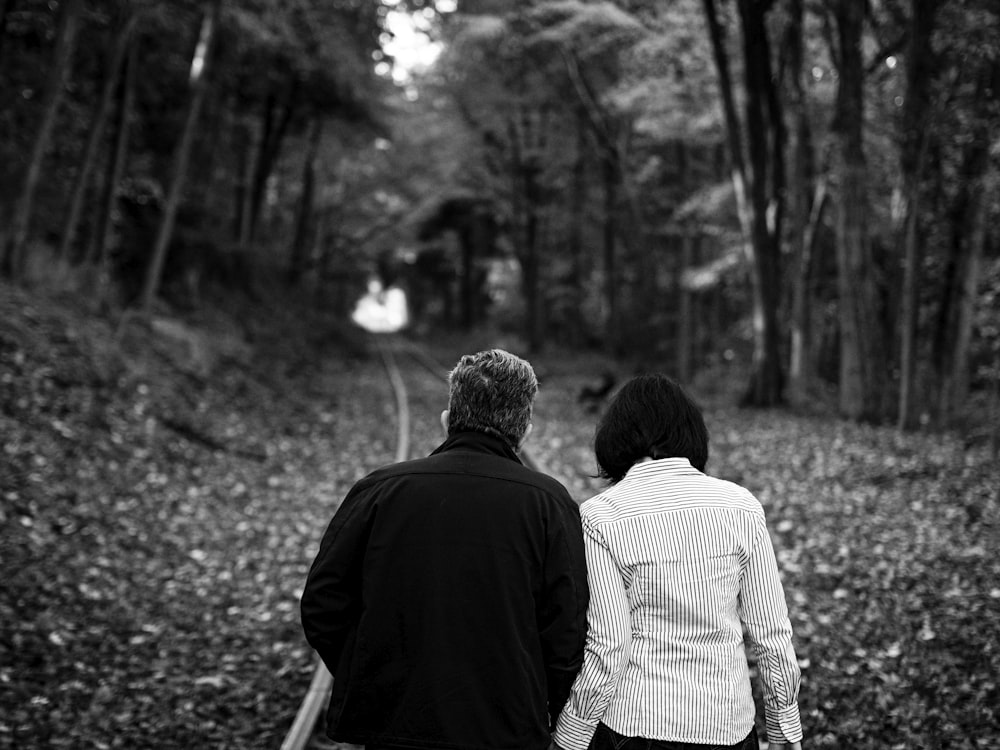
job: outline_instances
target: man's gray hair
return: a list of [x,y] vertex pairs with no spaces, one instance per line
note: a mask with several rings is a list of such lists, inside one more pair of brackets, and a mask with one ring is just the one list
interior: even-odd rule
[[538,390],[538,382],[533,369],[527,361],[500,349],[494,349],[471,355],[464,355],[449,375],[449,405],[448,434],[466,431],[479,431],[499,437],[516,450],[526,433],[531,419],[533,402]]

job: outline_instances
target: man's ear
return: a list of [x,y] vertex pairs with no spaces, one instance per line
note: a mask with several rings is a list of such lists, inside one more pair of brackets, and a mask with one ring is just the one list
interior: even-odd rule
[[441,425],[443,429],[446,437],[449,431],[448,426],[449,410],[446,409],[441,412],[440,419]]
[[523,436],[519,442],[518,446],[518,450],[520,450],[526,442],[533,429],[533,423],[529,422]]

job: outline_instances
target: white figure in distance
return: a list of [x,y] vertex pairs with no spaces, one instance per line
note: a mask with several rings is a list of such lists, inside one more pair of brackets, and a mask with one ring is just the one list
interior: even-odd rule
[[390,333],[398,331],[408,324],[408,312],[405,292],[398,287],[392,286],[384,289],[381,280],[373,278],[368,281],[368,290],[358,301],[351,316],[354,323],[372,333]]

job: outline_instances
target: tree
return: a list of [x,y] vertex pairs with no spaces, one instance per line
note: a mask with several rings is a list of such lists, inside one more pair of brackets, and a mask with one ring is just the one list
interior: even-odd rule
[[[620,355],[625,347],[619,290],[621,277],[619,244],[635,246],[635,239],[642,236],[642,219],[637,208],[628,161],[636,114],[614,100],[612,94],[623,79],[623,62],[631,49],[647,36],[647,30],[636,16],[612,3],[593,3],[554,2],[540,5],[532,16],[537,31],[528,39],[530,44],[547,55],[555,75],[566,82],[560,88],[570,99],[569,111],[574,119],[581,119],[597,149],[597,168],[603,200],[601,210],[601,267],[603,275],[604,338],[611,353]],[[573,167],[581,175],[582,162]]]
[[112,53],[105,75],[105,79],[74,186],[57,256],[63,260],[70,260],[71,249],[84,204],[87,189],[105,128],[106,119],[111,106],[115,89],[120,79],[120,72],[125,61],[132,42],[132,33],[138,19],[137,15],[127,12],[116,30]]
[[803,0],[788,0],[785,9],[785,21],[781,49],[785,55],[781,65],[784,97],[790,122],[788,148],[789,157],[788,186],[789,237],[791,260],[791,288],[788,381],[787,394],[792,404],[801,404],[806,401],[809,384],[815,378],[809,287],[814,264],[816,231],[826,202],[826,179],[815,180],[812,128],[808,108],[806,89],[804,7]]
[[189,81],[191,90],[191,97],[182,133],[174,153],[172,180],[164,208],[163,215],[142,291],[141,306],[145,313],[150,313],[161,280],[163,269],[172,235],[178,206],[180,202],[191,149],[201,108],[207,91],[207,70],[211,60],[217,25],[221,14],[222,0],[209,0],[206,5],[198,42],[192,58]]
[[137,71],[137,41],[131,36],[124,62],[120,83],[120,98],[117,115],[114,123],[112,141],[113,146],[111,156],[108,161],[101,197],[98,206],[98,218],[85,260],[89,264],[97,264],[99,271],[99,296],[103,303],[110,289],[110,251],[114,209],[120,183],[125,173],[129,146],[129,123],[133,112]]
[[931,90],[936,68],[931,42],[938,2],[934,0],[911,0],[907,47],[905,56],[906,84],[901,122],[900,169],[894,209],[899,240],[902,245],[903,271],[900,318],[900,380],[897,424],[900,430],[912,429],[916,420],[913,399],[917,354],[916,350],[919,279],[923,258],[923,246],[918,229],[920,191],[931,135]]
[[936,386],[935,421],[943,427],[953,423],[965,404],[970,385],[970,354],[973,341],[973,326],[984,257],[988,247],[991,215],[997,217],[996,191],[998,168],[997,126],[1000,121],[1000,102],[995,94],[1000,88],[1000,50],[996,42],[1000,24],[1000,12],[990,4],[970,0],[947,5],[940,10],[939,46],[942,50],[947,95],[944,110],[949,115],[942,127],[958,136],[942,140],[941,171],[955,177],[943,190],[947,221],[939,305],[934,321],[932,359]]
[[42,118],[37,130],[22,187],[12,218],[8,236],[0,254],[0,273],[13,277],[19,276],[23,267],[23,256],[29,233],[35,194],[42,172],[43,161],[48,151],[55,126],[56,116],[63,98],[66,83],[70,76],[71,64],[83,2],[79,0],[66,0],[60,5],[58,29],[53,55],[45,88],[45,101]]
[[769,406],[780,403],[783,397],[783,375],[780,358],[778,311],[781,278],[779,245],[784,207],[784,159],[785,135],[782,114],[771,70],[769,41],[765,21],[765,5],[749,0],[740,0],[738,7],[742,31],[743,67],[746,80],[745,132],[737,114],[723,27],[714,0],[704,0],[704,8],[714,52],[725,116],[733,179],[746,252],[751,267],[754,343],[751,379],[743,400],[746,405]]
[[834,27],[833,56],[839,70],[833,127],[833,176],[836,187],[836,212],[840,342],[839,409],[847,418],[879,420],[886,415],[887,380],[886,349],[881,330],[882,312],[879,307],[870,239],[868,235],[869,219],[863,128],[864,122],[864,66],[862,52],[864,7],[853,0],[827,0]]
[[308,140],[308,146],[303,163],[302,192],[297,213],[294,236],[291,245],[288,278],[293,283],[301,278],[307,267],[311,228],[313,220],[315,188],[318,157],[325,118],[320,114],[316,114],[311,125]]

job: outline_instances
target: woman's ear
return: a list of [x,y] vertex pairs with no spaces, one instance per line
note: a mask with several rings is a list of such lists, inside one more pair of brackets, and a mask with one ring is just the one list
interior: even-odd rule
[[449,410],[446,409],[441,412],[440,419],[441,425],[443,429],[446,437],[448,435],[449,430],[448,425]]

